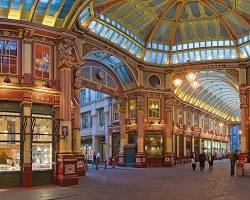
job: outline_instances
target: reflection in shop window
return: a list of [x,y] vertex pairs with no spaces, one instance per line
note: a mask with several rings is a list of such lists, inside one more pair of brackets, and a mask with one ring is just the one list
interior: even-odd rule
[[34,123],[33,137],[32,144],[32,169],[36,170],[51,169],[52,169],[52,120],[51,116],[45,115],[38,115],[32,114],[32,119]]
[[158,99],[149,99],[148,104],[149,119],[150,118],[160,118],[160,100]]
[[51,62],[51,47],[46,45],[39,44],[35,44],[35,70],[34,72],[36,77],[44,78],[48,79],[49,78],[49,74]]
[[0,112],[0,171],[15,171],[20,170],[20,114],[16,113]]
[[135,99],[131,99],[129,103],[129,107],[130,105],[129,109],[130,115],[130,119],[136,119],[136,100]]

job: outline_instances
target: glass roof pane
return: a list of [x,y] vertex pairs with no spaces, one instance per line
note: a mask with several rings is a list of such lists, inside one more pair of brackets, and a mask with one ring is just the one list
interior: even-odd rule
[[44,13],[46,8],[47,8],[49,1],[50,0],[40,0],[38,6],[36,10],[36,13],[41,14],[43,14]]
[[23,5],[23,9],[26,11],[29,11],[31,8],[34,2],[34,0],[25,0]]
[[66,0],[65,4],[64,4],[60,13],[58,17],[60,19],[64,19],[67,15],[72,7],[74,3],[74,0]]
[[60,0],[53,0],[51,4],[48,12],[47,15],[52,16],[56,14],[56,13],[59,9],[62,3],[62,1]]

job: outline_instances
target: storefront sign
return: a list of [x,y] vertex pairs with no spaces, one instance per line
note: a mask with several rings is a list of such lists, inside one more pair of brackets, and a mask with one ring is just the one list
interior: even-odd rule
[[66,164],[65,167],[65,175],[71,174],[75,174],[76,173],[75,166],[74,164]]

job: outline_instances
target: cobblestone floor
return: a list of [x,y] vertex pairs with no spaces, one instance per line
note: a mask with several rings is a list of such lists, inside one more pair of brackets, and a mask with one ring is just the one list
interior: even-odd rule
[[250,177],[231,177],[229,174],[229,162],[224,160],[215,162],[214,171],[209,173],[207,168],[205,172],[193,171],[191,169],[191,164],[180,166],[173,168],[153,168],[141,169],[127,168],[105,169],[101,168],[97,171],[92,167],[90,167],[87,177],[81,177],[79,186],[72,187],[66,187],[64,188],[52,185],[43,187],[34,187],[30,189],[26,189],[20,188],[8,190],[0,190],[0,200],[50,200],[55,199],[78,200],[112,200],[116,199],[121,200],[191,200],[245,200],[250,199]]

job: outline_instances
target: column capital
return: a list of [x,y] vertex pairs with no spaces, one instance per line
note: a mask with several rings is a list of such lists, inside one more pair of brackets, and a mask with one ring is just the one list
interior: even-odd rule
[[76,59],[72,52],[73,48],[74,48],[73,44],[73,40],[67,38],[63,38],[58,45],[57,50],[58,50],[59,64],[59,68],[61,69],[68,68],[72,69],[77,63]]

